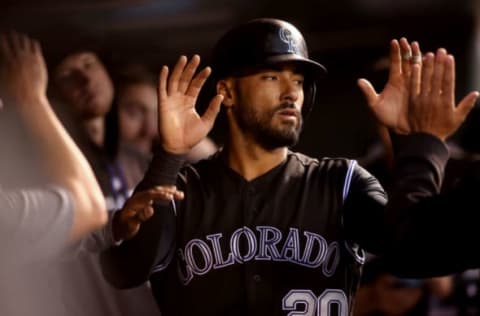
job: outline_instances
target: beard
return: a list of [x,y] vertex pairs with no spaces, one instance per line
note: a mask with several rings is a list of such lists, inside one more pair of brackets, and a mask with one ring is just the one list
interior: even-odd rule
[[233,113],[240,129],[245,133],[252,135],[256,142],[264,148],[268,150],[272,150],[281,147],[290,147],[297,144],[302,129],[303,121],[301,114],[297,116],[297,124],[282,124],[278,126],[275,126],[273,121],[276,114],[281,111],[287,109],[294,109],[295,105],[292,103],[283,103],[268,111],[259,111],[259,107],[253,106],[237,107],[233,107]]

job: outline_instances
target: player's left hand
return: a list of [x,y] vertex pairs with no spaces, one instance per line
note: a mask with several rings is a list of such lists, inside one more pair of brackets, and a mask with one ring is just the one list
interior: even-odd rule
[[412,70],[412,65],[417,63],[421,68],[421,63],[422,59],[419,44],[416,42],[409,43],[406,38],[402,38],[398,41],[393,39],[390,44],[390,53],[389,76],[388,81],[382,92],[378,94],[370,82],[365,79],[359,79],[358,84],[366,98],[368,104],[380,123],[398,133],[405,134],[410,132],[410,128],[408,120],[408,110],[410,94],[410,81]]
[[132,239],[137,234],[141,224],[149,219],[153,216],[154,212],[152,205],[154,201],[164,200],[162,201],[180,200],[184,198],[184,193],[176,188],[175,186],[158,186],[151,189],[133,194],[126,202],[121,210],[116,213],[113,222],[113,235],[115,241]]

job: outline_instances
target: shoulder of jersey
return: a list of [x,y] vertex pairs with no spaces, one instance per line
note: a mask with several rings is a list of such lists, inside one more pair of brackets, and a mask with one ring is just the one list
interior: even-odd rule
[[288,154],[292,156],[292,158],[296,159],[301,163],[305,165],[318,164],[319,166],[324,165],[340,165],[349,164],[352,160],[347,158],[341,157],[326,157],[314,158],[298,152],[291,152]]

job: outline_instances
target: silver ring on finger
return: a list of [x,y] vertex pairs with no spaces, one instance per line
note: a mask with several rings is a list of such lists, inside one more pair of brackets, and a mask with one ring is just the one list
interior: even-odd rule
[[404,53],[402,56],[402,60],[405,61],[411,61],[412,57],[412,55],[409,51],[408,53]]
[[420,64],[422,60],[422,56],[420,55],[413,55],[411,59],[411,62],[414,64]]

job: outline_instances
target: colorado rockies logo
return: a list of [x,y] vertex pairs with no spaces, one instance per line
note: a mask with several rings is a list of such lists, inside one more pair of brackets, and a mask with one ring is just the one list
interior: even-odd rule
[[279,35],[280,39],[288,45],[288,52],[297,54],[298,53],[298,49],[297,44],[294,39],[292,34],[291,31],[285,28],[281,28],[279,31]]

